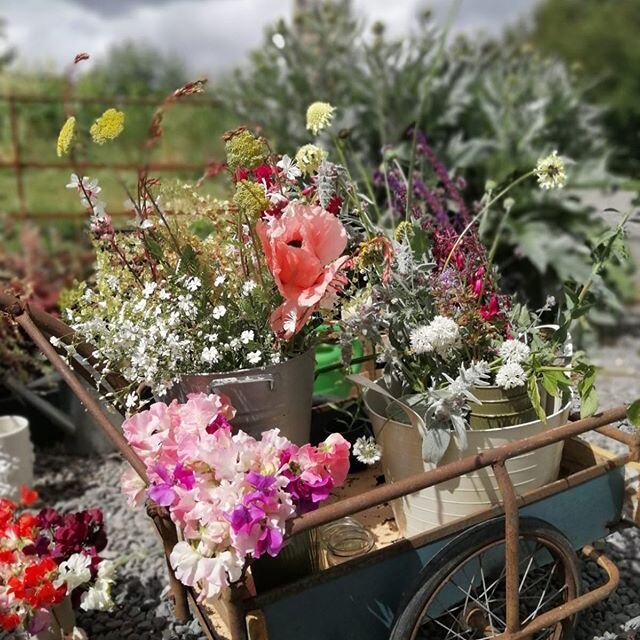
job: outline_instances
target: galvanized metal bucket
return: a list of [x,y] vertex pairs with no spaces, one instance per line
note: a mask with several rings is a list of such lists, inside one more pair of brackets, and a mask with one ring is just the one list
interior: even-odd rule
[[310,350],[305,353],[275,365],[215,374],[185,375],[167,394],[168,400],[177,399],[183,403],[191,393],[224,393],[237,411],[231,425],[259,439],[262,432],[276,427],[280,429],[281,434],[299,446],[309,442],[315,365],[314,351]]
[[[470,409],[469,420],[469,425],[472,430],[479,429],[490,429],[514,426],[536,420],[537,415],[528,395],[526,385],[507,390],[493,385],[486,386],[475,386],[471,392],[478,402],[468,401]],[[546,402],[546,394],[541,394],[543,407]]]

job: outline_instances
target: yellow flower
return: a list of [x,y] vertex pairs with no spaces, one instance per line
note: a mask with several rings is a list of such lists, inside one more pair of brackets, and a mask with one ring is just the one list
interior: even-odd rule
[[227,164],[234,171],[240,167],[250,170],[254,169],[265,162],[268,154],[268,150],[264,142],[245,129],[242,129],[231,132],[225,142],[225,150],[227,158]]
[[401,221],[397,226],[394,232],[394,240],[401,242],[413,235],[413,227],[411,223],[407,221]]
[[57,156],[61,157],[69,152],[75,133],[75,125],[76,119],[72,116],[66,120],[59,133],[56,148]]
[[108,140],[115,139],[123,131],[125,116],[123,112],[110,108],[103,113],[94,123],[90,129],[90,133],[95,143],[102,145]]
[[240,211],[246,214],[251,219],[259,217],[265,210],[269,209],[270,205],[269,201],[262,186],[253,182],[246,180],[241,180],[236,185],[236,190],[233,197],[233,201]]
[[301,147],[296,154],[295,161],[298,166],[307,176],[317,169],[323,160],[327,158],[327,153],[324,149],[312,144],[308,144]]
[[307,121],[306,128],[316,135],[321,131],[331,124],[335,109],[330,103],[322,102],[313,102],[308,108],[306,113]]

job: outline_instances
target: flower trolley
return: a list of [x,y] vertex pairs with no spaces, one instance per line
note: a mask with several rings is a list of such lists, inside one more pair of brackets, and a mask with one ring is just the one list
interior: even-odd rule
[[[633,477],[640,454],[640,436],[623,433],[611,425],[626,416],[623,406],[550,429],[542,433],[387,484],[380,484],[374,473],[366,472],[353,476],[344,494],[328,505],[293,520],[290,533],[293,537],[354,513],[374,531],[378,542],[370,552],[296,581],[262,592],[256,592],[249,574],[225,594],[215,614],[197,601],[197,593],[182,586],[168,567],[177,618],[186,619],[192,610],[209,637],[237,640],[287,640],[298,637],[307,640],[392,640],[498,638],[502,640],[570,638],[579,612],[609,596],[620,582],[616,566],[592,544],[626,522],[640,523]],[[491,470],[500,486],[495,506],[406,540],[398,535],[388,503],[400,497],[480,469]],[[132,467],[145,479],[145,466],[76,376],[90,377],[91,349],[83,345],[76,348],[79,355],[68,366],[49,342],[51,335],[69,341],[72,331],[62,322],[7,295],[0,295],[0,310],[10,314],[42,350]],[[565,444],[560,479],[518,496],[505,467],[505,461],[563,440]],[[160,534],[167,557],[180,536],[165,509],[148,503],[148,512]],[[627,452],[613,457],[576,438],[593,429],[627,446]],[[585,593],[581,588],[577,551],[600,567],[604,577],[599,587]],[[118,386],[118,376],[110,375],[107,383]]]

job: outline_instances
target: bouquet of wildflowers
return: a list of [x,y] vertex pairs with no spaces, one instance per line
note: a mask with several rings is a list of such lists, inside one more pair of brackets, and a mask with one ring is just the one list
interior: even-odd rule
[[241,578],[248,560],[260,558],[264,553],[275,557],[283,546],[287,521],[297,515],[314,509],[329,496],[330,491],[344,482],[349,469],[349,444],[338,434],[334,434],[317,447],[306,445],[299,447],[280,436],[277,429],[265,432],[259,441],[241,431],[233,435],[229,421],[234,412],[222,396],[214,395],[192,394],[186,403],[158,403],[124,421],[123,430],[130,444],[145,464],[150,482],[148,489],[131,469],[123,477],[123,489],[133,503],[139,503],[147,496],[160,505],[167,507],[183,538],[173,549],[170,560],[178,578],[186,585],[199,587],[201,600],[210,600],[218,597],[222,589]]
[[[383,193],[380,220],[390,222],[391,230],[381,224],[371,230],[368,220],[362,223],[368,236],[355,253],[354,266],[360,280],[342,307],[342,337],[347,345],[356,335],[368,337],[378,347],[387,389],[420,414],[426,425],[423,454],[430,463],[439,461],[454,434],[462,448],[465,444],[470,401],[479,402],[472,393],[477,386],[493,384],[505,390],[525,388],[540,419],[546,418],[542,393],[562,398],[577,384],[583,416],[592,414],[598,406],[594,385],[595,369],[581,353],[568,354],[566,344],[571,323],[588,304],[588,288],[603,266],[607,253],[621,236],[623,223],[604,237],[596,249],[592,277],[581,286],[567,284],[565,311],[556,310],[556,301],[550,297],[544,307],[534,313],[500,290],[499,275],[493,265],[496,243],[488,249],[482,244],[476,223],[481,222],[487,211],[503,199],[504,220],[514,203],[504,197],[513,185],[535,175],[542,189],[560,188],[566,179],[564,162],[555,152],[539,162],[536,168],[499,192],[491,185],[482,202],[469,206],[462,197],[463,182],[451,178],[420,132],[414,132],[416,160],[407,168],[394,158],[374,178],[374,185]],[[554,329],[544,328],[544,322],[555,322]]]
[[[209,168],[208,175],[227,170],[234,193],[228,201],[219,201],[199,194],[197,186],[160,184],[158,180],[141,172],[136,194],[128,194],[133,223],[116,230],[100,197],[101,189],[97,180],[73,174],[68,187],[77,190],[84,207],[88,210],[97,256],[95,283],[81,283],[66,297],[68,321],[81,337],[97,347],[96,356],[107,371],[118,370],[131,384],[126,404],[129,409],[140,405],[140,389],[146,385],[159,397],[183,375],[225,372],[277,363],[309,348],[317,337],[317,326],[333,319],[334,306],[346,280],[344,273],[349,263],[347,230],[337,215],[343,202],[338,192],[341,169],[326,162],[326,151],[310,143],[301,148],[294,159],[273,153],[266,140],[241,127],[225,135],[227,163]],[[155,116],[149,143],[154,145],[161,133],[162,112],[172,101],[168,101]],[[101,124],[92,135],[102,132],[99,143],[112,138],[123,128]],[[202,89],[194,82],[171,96],[173,101]],[[63,128],[60,152],[70,152],[73,136]],[[332,114],[324,111],[312,118],[314,132]]]
[[[99,556],[107,544],[102,515],[98,508],[75,513],[62,513],[50,508],[44,508],[37,514],[25,512],[9,499],[0,499],[0,627],[8,632],[21,628],[34,635],[50,627],[55,617],[55,606],[69,596],[72,604],[86,610],[94,609],[106,610],[112,607],[111,588],[114,581],[114,563]],[[37,493],[23,488],[21,507],[28,506],[37,499]]]

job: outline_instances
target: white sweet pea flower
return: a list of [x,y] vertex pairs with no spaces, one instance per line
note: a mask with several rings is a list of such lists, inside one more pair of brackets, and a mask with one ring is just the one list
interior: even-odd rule
[[111,595],[111,589],[112,581],[102,578],[98,578],[93,586],[82,596],[80,608],[86,611],[92,610],[107,611],[113,607],[113,601]]
[[69,559],[63,562],[59,566],[59,577],[58,581],[66,583],[69,592],[91,580],[91,570],[90,572],[91,559],[87,556],[81,553],[77,553],[70,556]]

